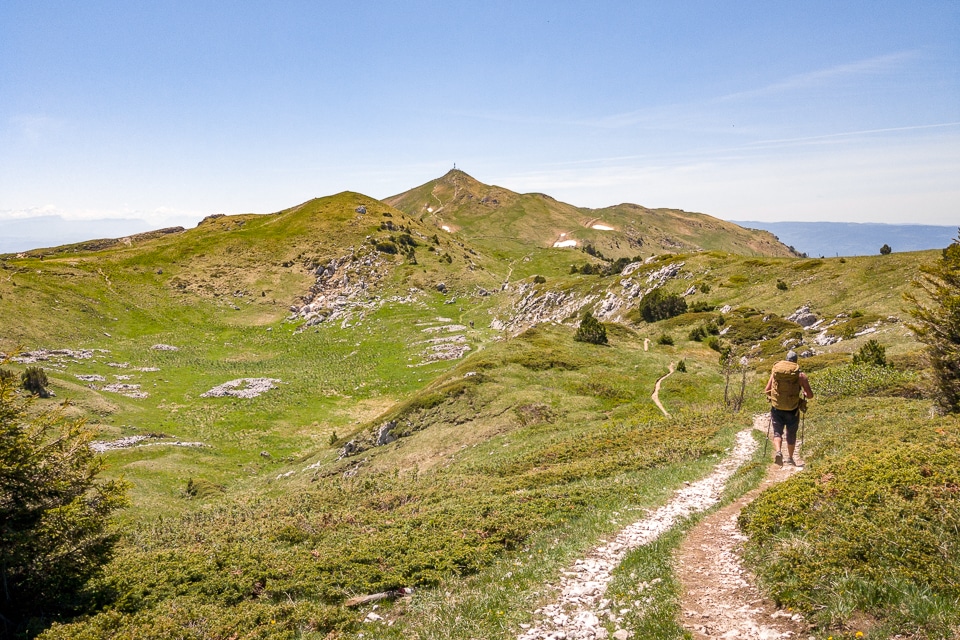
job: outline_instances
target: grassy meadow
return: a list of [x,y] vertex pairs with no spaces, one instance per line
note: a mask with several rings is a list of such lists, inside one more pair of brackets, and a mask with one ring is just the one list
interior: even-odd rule
[[[85,419],[99,441],[150,435],[149,445],[106,451],[106,476],[129,480],[131,505],[115,519],[120,538],[112,560],[76,606],[77,617],[35,621],[42,638],[514,638],[564,568],[605,536],[668,500],[674,489],[707,474],[766,402],[761,393],[771,364],[801,337],[817,354],[802,361],[818,396],[809,413],[803,449],[808,470],[759,498],[743,518],[750,562],[775,599],[812,615],[814,636],[949,638],[958,630],[956,468],[957,421],[932,414],[920,346],[906,327],[901,295],[932,252],[826,259],[743,256],[714,250],[662,255],[630,276],[640,283],[668,263],[684,263],[662,290],[686,295],[690,311],[657,323],[643,322],[632,298],[607,325],[608,345],[574,342],[577,315],[512,334],[492,330],[491,321],[511,316],[521,286],[602,300],[607,291],[624,292],[623,277],[571,273],[571,265],[606,263],[577,249],[552,249],[528,242],[516,226],[513,240],[481,238],[482,219],[469,234],[439,232],[431,215],[419,217],[360,195],[346,192],[266,216],[226,216],[205,220],[196,229],[92,252],[76,246],[0,258],[0,350],[89,349],[90,357],[63,355],[42,362],[57,397],[36,402]],[[683,638],[670,556],[693,521],[687,521],[653,544],[626,557],[609,595],[632,611],[626,616],[635,638]],[[348,315],[309,327],[286,316],[331,259],[370,262],[371,285],[353,297]],[[717,348],[750,358],[732,381],[746,380],[744,407],[733,413],[724,404],[724,379]],[[276,378],[276,387],[255,398],[201,397],[216,385],[238,378]],[[891,367],[852,368],[851,356],[870,338],[884,344]],[[730,482],[725,499],[731,501],[758,483],[766,463],[759,455]],[[350,597],[405,587],[417,589],[411,597],[358,609],[344,605]],[[430,340],[455,337],[470,348],[461,359],[428,361]],[[805,305],[825,321],[817,331],[805,331],[783,318]],[[376,249],[403,233],[416,239],[415,257]],[[682,360],[686,368],[664,379],[660,393],[668,418],[651,401],[654,382]],[[147,397],[132,398],[102,388],[111,383],[138,384]],[[426,185],[406,203],[457,196]],[[374,447],[378,429],[390,421],[396,441]],[[637,584],[660,578],[637,609]],[[836,343],[811,344],[822,328]],[[875,501],[854,499],[865,482]],[[511,209],[513,225],[533,224]],[[889,537],[884,553],[867,553]]]

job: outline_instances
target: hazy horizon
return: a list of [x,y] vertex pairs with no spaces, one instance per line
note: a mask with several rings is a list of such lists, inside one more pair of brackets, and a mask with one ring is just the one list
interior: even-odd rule
[[148,5],[49,4],[12,0],[0,7],[0,218],[59,215],[66,219],[138,218],[160,227],[216,213],[271,212],[322,195],[351,190],[382,198],[436,178],[455,164],[482,181],[520,192],[543,192],[579,206],[595,208],[623,202],[704,212],[721,218],[951,224],[960,206],[960,5],[951,1],[859,3],[810,2],[799,4],[612,2],[595,5],[566,1],[471,5],[425,3],[234,3],[228,9],[178,0]]

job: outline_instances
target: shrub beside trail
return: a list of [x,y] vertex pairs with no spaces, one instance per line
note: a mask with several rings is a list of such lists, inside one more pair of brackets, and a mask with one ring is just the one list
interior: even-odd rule
[[960,421],[952,417],[931,419],[925,402],[868,398],[853,400],[827,400],[809,433],[808,470],[768,490],[742,512],[739,525],[748,536],[747,559],[761,581],[780,604],[807,612],[816,623],[843,631],[874,630],[877,634],[912,633],[910,637],[953,638],[960,626]]

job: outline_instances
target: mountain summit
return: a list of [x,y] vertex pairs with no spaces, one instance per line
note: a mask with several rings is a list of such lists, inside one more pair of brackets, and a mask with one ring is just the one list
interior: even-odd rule
[[703,214],[663,208],[653,209],[627,203],[599,209],[576,207],[540,193],[519,194],[499,186],[486,185],[461,170],[454,169],[439,178],[400,194],[384,199],[387,204],[447,232],[457,232],[464,238],[492,250],[527,246],[569,248],[591,246],[610,258],[652,255],[666,251],[682,252],[716,250],[745,255],[792,256],[798,255],[769,232],[749,229]]

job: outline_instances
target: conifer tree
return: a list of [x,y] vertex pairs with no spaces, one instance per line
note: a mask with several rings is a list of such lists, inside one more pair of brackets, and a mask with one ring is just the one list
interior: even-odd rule
[[125,482],[116,480],[101,482],[96,479],[101,466],[100,458],[88,447],[93,434],[79,421],[67,421],[61,408],[31,416],[27,409],[34,400],[19,395],[15,379],[0,376],[0,637],[20,635],[27,627],[69,611],[75,606],[77,594],[108,558],[116,538],[108,527],[108,515],[125,504]]
[[926,344],[926,349],[934,375],[936,401],[947,412],[960,413],[960,230],[958,230],[958,239],[942,251],[942,256],[934,264],[920,266],[921,276],[912,284],[922,292],[922,299],[912,292],[904,296],[911,305],[909,311],[916,321],[910,327],[920,341]]
[[574,337],[575,341],[587,342],[593,344],[606,344],[608,341],[605,328],[588,310],[585,314]]

